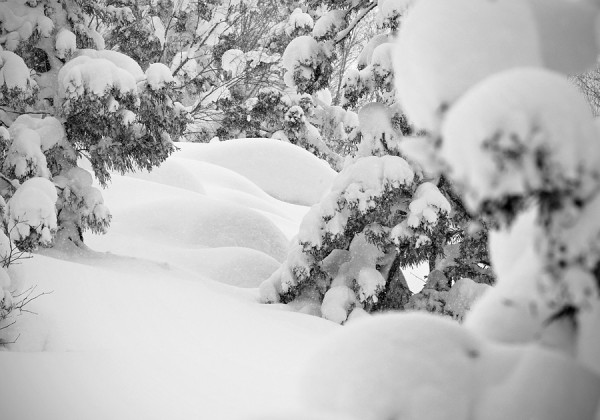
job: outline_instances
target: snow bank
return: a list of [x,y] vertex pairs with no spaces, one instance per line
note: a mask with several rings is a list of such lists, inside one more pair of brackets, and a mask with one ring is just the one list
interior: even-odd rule
[[302,205],[312,205],[319,201],[324,191],[328,188],[336,173],[324,162],[302,148],[281,141],[270,139],[237,139],[211,144],[202,144],[182,143],[177,145],[182,149],[178,156],[212,163],[237,172],[256,184],[266,192],[279,200]]

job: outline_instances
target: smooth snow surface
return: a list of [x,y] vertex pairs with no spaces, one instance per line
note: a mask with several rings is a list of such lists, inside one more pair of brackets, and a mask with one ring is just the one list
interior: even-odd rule
[[328,164],[303,149],[287,143],[272,139],[237,139],[221,143],[204,145],[184,143],[179,146],[183,149],[178,156],[216,164],[236,172],[253,182],[267,193],[280,200],[295,204],[312,205],[318,202],[325,191],[330,185],[336,173]]
[[[3,339],[19,339],[0,354],[0,418],[8,420],[45,420],[217,419],[247,419],[290,410],[302,412],[298,389],[301,370],[309,350],[337,326],[327,320],[257,303],[257,286],[278,268],[288,242],[308,208],[279,201],[240,174],[217,164],[248,153],[241,142],[237,147],[221,143],[215,145],[185,144],[157,171],[124,176],[114,173],[112,184],[102,193],[113,214],[113,223],[107,236],[85,235],[89,251],[71,248],[51,249],[10,268],[12,287],[21,290],[37,285],[35,293],[52,292],[35,300],[28,308],[40,315],[22,314],[15,326],[3,331]],[[305,170],[309,181],[319,169],[316,162],[275,143],[269,142],[257,145],[266,158],[281,162],[299,155],[295,168]],[[310,181],[299,182],[300,176],[283,168],[272,174],[284,188],[299,183],[287,192],[290,201],[303,201],[310,190]]]

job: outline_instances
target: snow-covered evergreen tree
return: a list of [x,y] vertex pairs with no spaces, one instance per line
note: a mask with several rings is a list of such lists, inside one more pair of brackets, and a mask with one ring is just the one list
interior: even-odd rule
[[[335,53],[335,45],[343,40],[372,9],[376,12],[382,32],[366,44],[357,61],[357,68],[348,70],[344,85],[343,102],[344,107],[356,107],[366,95],[375,97],[378,101],[361,106],[356,119],[355,136],[361,139],[351,156],[346,159],[345,166],[331,192],[304,220],[298,239],[286,262],[263,286],[263,300],[303,303],[307,300],[321,304],[315,312],[338,322],[344,322],[355,307],[369,312],[390,309],[424,308],[439,312],[447,312],[443,300],[454,281],[467,277],[488,283],[492,282],[493,276],[482,261],[487,261],[485,229],[470,233],[465,231],[472,221],[446,179],[426,169],[415,160],[404,160],[402,148],[405,138],[413,131],[395,97],[394,73],[392,63],[393,39],[406,6],[397,2],[387,2],[376,9],[372,3],[319,2],[319,9],[307,9],[316,19],[310,35],[302,34],[290,43],[284,54],[286,83],[299,91],[312,92],[325,84],[331,73],[322,66],[331,66]],[[441,270],[444,281],[429,282],[421,295],[413,297],[403,276],[402,269],[428,262],[431,270]],[[388,176],[393,165],[409,168],[412,175],[401,182]],[[327,113],[337,113],[332,120],[338,122],[346,116],[342,107],[326,109],[321,105],[321,122],[327,121]],[[440,303],[418,304],[438,295]],[[366,196],[360,199],[352,197],[355,191],[364,191]],[[311,24],[313,16],[304,12],[306,26]],[[351,260],[354,267],[348,273],[344,272]],[[302,13],[297,10],[293,16],[298,20]],[[360,258],[361,253],[371,254],[370,258]],[[372,252],[365,250],[370,245]]]
[[[0,120],[3,125],[0,129],[0,194],[2,198],[0,217],[2,244],[2,265],[5,269],[20,253],[56,243],[56,237],[82,244],[82,232],[88,229],[97,233],[105,232],[112,218],[99,190],[92,186],[92,174],[78,165],[78,159],[85,158],[91,163],[94,174],[103,186],[110,180],[110,170],[125,172],[139,168],[150,169],[163,161],[174,149],[171,139],[181,136],[187,122],[186,113],[173,99],[174,80],[168,68],[159,64],[150,65],[145,73],[133,59],[119,52],[105,50],[103,37],[94,29],[92,22],[128,23],[132,18],[131,9],[126,6],[93,1],[32,1],[10,0],[0,4]],[[2,302],[8,302],[9,291],[5,288]]]

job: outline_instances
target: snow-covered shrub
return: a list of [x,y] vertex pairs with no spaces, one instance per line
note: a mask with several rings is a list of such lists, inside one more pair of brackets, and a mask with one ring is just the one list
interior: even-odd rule
[[[318,313],[336,322],[343,323],[354,310],[371,312],[384,309],[403,308],[411,294],[400,268],[428,259],[435,250],[436,232],[445,226],[450,211],[449,204],[433,184],[424,183],[405,160],[397,156],[386,155],[360,158],[340,172],[331,188],[318,205],[313,206],[302,222],[298,236],[284,263],[261,287],[261,295],[264,302],[294,302],[298,306],[317,303],[319,307]],[[407,220],[411,228],[404,226]]]

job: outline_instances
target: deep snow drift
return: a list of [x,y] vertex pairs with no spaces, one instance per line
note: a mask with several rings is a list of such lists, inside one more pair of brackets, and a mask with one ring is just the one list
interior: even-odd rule
[[52,292],[35,300],[26,308],[39,314],[23,313],[15,325],[4,331],[8,340],[20,335],[0,356],[0,418],[9,420],[60,419],[187,419],[191,418],[238,419],[298,408],[297,388],[303,363],[313,346],[338,326],[325,320],[257,303],[257,286],[278,267],[307,207],[280,201],[274,195],[294,203],[312,204],[330,183],[336,173],[303,149],[271,139],[217,144],[186,144],[156,171],[122,176],[113,173],[113,183],[102,193],[114,216],[111,228],[106,236],[85,235],[90,251],[49,249],[10,268],[14,286],[24,289],[37,284],[35,293]]

